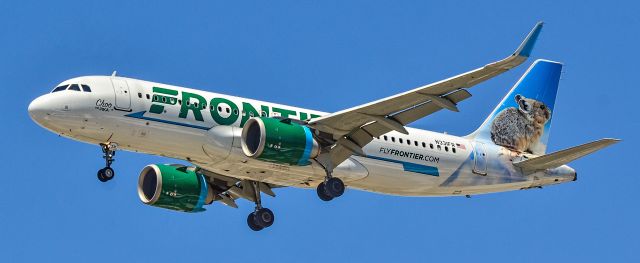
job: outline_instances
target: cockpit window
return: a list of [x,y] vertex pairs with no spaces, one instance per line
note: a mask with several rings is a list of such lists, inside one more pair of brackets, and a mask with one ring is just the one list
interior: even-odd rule
[[66,85],[62,85],[55,88],[52,92],[52,93],[55,92],[61,91],[65,90],[68,86],[68,84]]
[[69,86],[68,90],[80,91],[80,89],[78,85],[79,84],[73,84]]
[[86,92],[91,92],[91,90],[89,86],[84,84],[81,85],[83,91]]

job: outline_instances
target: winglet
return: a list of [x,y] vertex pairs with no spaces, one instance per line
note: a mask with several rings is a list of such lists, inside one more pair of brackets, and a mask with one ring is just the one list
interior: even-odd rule
[[542,29],[544,23],[540,20],[534,27],[525,39],[514,53],[513,56],[529,57],[537,39]]

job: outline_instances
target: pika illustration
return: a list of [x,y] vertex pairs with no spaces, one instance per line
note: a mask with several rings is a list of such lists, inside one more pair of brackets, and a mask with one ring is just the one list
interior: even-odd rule
[[514,97],[519,108],[512,107],[502,110],[495,118],[491,126],[491,138],[494,143],[517,151],[524,152],[534,153],[536,146],[544,131],[544,127],[551,117],[551,110],[543,103],[536,100],[526,98],[519,94]]

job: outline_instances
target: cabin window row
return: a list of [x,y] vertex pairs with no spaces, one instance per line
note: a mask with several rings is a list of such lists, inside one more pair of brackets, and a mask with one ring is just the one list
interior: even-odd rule
[[427,148],[427,147],[431,149],[443,150],[443,149],[447,152],[452,151],[450,152],[456,153],[456,148],[447,146],[442,147],[441,145],[435,145],[432,143],[427,144],[426,142],[419,142],[415,140],[405,139],[401,138],[397,138],[393,136],[389,136],[385,135],[381,138],[385,141],[390,141],[394,143],[404,144],[411,145],[418,147],[422,146],[422,148]]

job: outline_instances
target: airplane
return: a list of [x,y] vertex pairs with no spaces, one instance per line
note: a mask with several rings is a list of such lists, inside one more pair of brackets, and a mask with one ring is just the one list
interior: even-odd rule
[[189,162],[192,166],[173,164],[151,164],[144,167],[138,176],[138,196],[144,204],[182,212],[200,212],[215,201],[237,209],[236,199],[243,198],[255,203],[255,208],[247,217],[247,225],[255,232],[270,227],[276,218],[271,210],[262,206],[262,193],[275,198],[274,188],[285,187],[315,189],[320,200],[327,201],[341,197],[347,188],[397,196],[467,196],[506,191],[531,189],[577,180],[577,172],[566,164],[620,141],[607,138],[551,153],[546,152],[554,106],[562,68],[562,63],[543,59],[536,60],[516,83],[476,131],[463,137],[407,127],[410,123],[443,109],[458,112],[458,103],[471,97],[470,88],[522,64],[527,61],[544,24],[538,22],[515,51],[506,58],[449,78],[395,95],[336,112],[330,113],[118,76],[84,76],[65,80],[48,93],[33,100],[28,107],[29,116],[39,125],[55,134],[101,147],[106,166],[96,173],[101,182],[112,180],[116,176],[112,166],[117,149],[175,158]]

